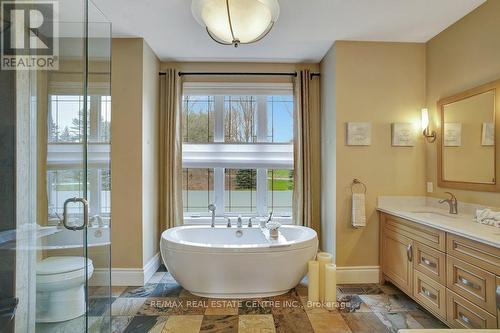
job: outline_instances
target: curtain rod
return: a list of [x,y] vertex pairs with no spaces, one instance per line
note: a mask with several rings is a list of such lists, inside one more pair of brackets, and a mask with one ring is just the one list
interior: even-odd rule
[[[297,76],[297,72],[179,72],[178,75],[181,76],[290,76],[295,77]],[[320,73],[310,73],[311,78],[320,76]],[[160,72],[159,75],[165,75],[165,72]]]

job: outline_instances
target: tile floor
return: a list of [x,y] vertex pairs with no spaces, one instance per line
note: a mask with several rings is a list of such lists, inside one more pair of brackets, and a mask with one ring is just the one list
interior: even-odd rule
[[[161,268],[144,287],[112,287],[112,332],[131,332],[144,333],[149,332],[178,333],[295,333],[310,333],[385,332],[395,332],[403,328],[446,328],[443,324],[392,285],[347,285],[338,287],[339,309],[331,310],[317,306],[313,306],[307,303],[307,281],[303,281],[294,289],[285,295],[255,300],[223,300],[202,298],[191,294],[178,285],[168,272]],[[107,298],[102,298],[102,289],[92,288],[89,293],[91,300],[94,304],[89,322],[90,332],[98,332],[101,321],[97,318],[104,313]],[[68,323],[58,328],[52,328],[49,332],[67,332]],[[103,306],[98,306],[100,300]]]

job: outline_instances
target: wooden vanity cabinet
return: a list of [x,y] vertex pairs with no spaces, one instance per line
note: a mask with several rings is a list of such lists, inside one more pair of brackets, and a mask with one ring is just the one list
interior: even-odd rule
[[455,328],[500,328],[500,249],[433,228],[380,212],[380,261],[381,269],[380,278],[381,282],[390,281],[409,296],[449,326]]

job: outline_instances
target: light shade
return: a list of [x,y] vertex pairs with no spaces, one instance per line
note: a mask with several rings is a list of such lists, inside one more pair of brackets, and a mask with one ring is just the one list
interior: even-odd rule
[[277,0],[192,0],[192,13],[199,24],[205,27],[209,35],[217,42],[226,45],[233,45],[246,44],[258,41],[267,35],[277,20],[279,15],[279,5]]
[[429,115],[428,110],[427,108],[423,108],[421,111],[421,122],[422,130],[427,130],[429,126]]

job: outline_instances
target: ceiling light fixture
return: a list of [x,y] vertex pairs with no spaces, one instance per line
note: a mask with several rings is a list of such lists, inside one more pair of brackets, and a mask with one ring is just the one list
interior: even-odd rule
[[280,9],[278,0],[193,0],[191,8],[194,16],[198,23],[206,28],[207,32],[211,38],[219,44],[230,45],[237,47],[241,44],[248,44],[257,42],[264,38],[272,29],[278,18]]

